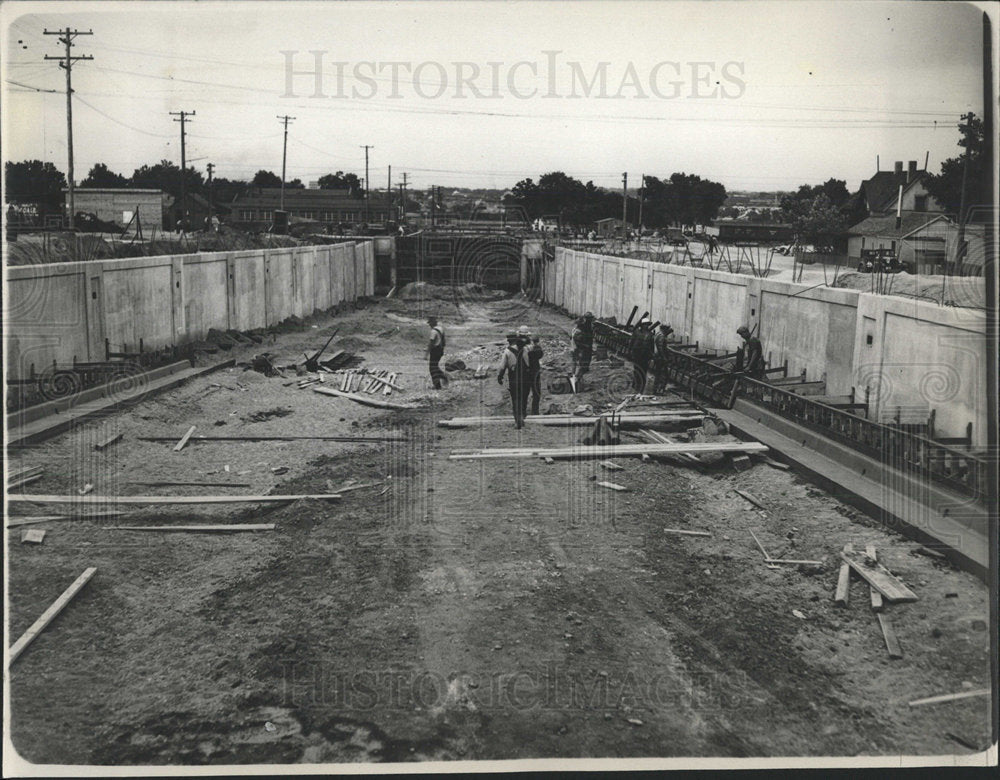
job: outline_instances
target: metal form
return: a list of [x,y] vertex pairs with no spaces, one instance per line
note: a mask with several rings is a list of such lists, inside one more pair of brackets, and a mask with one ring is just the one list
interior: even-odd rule
[[[676,344],[669,347],[664,362],[656,361],[651,370],[662,371],[675,384],[720,406],[731,408],[737,395],[785,418],[877,459],[881,463],[924,480],[931,480],[977,500],[985,499],[988,490],[987,461],[985,456],[970,449],[971,432],[959,439],[937,440],[905,428],[869,419],[868,393],[863,400],[853,392],[842,398],[807,396],[794,392],[795,383],[773,384],[769,381],[736,374],[703,353],[697,353],[697,344]],[[631,332],[604,322],[594,322],[595,341],[620,356],[629,359]],[[766,370],[787,378],[787,365]]]

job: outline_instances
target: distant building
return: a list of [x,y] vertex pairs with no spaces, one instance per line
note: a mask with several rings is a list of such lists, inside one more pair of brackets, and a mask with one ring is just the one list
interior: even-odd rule
[[[323,223],[334,230],[340,225],[351,226],[360,225],[365,222],[365,199],[347,189],[293,189],[285,187],[284,196],[284,210],[288,213],[290,222],[301,221],[314,221]],[[277,187],[251,187],[230,204],[232,223],[265,227],[273,222],[275,211],[281,209],[281,189]],[[371,226],[381,226],[391,219],[389,203],[377,196],[369,198],[367,223]]]
[[624,224],[620,218],[610,217],[595,221],[597,236],[604,238],[620,235]]
[[718,238],[721,243],[742,242],[774,243],[791,242],[794,237],[793,229],[790,224],[782,223],[761,223],[739,220],[715,220],[715,226],[718,230]]
[[[210,205],[207,199],[196,193],[185,194],[185,201],[187,214],[185,230],[201,230],[207,228],[210,209]],[[165,227],[169,230],[180,230],[181,204],[179,199],[174,199],[166,209]],[[227,204],[212,203],[210,213],[224,221],[231,214],[231,209]]]
[[895,215],[900,197],[900,187],[902,187],[901,210],[906,211],[939,213],[943,211],[932,196],[927,192],[925,184],[927,172],[923,170],[917,170],[917,161],[909,161],[904,172],[902,161],[896,161],[892,171],[880,171],[870,178],[864,181],[855,197],[860,199],[864,212],[871,216]]
[[[77,213],[92,214],[102,221],[124,227],[130,223],[137,212],[143,230],[162,230],[164,226],[164,213],[171,199],[168,194],[158,189],[74,187],[74,208]],[[68,189],[63,187],[63,192],[68,196]]]
[[985,258],[985,226],[981,224],[967,224],[964,231],[945,214],[907,212],[902,215],[897,229],[895,215],[870,217],[849,229],[848,254],[851,261],[859,260],[863,249],[888,249],[896,253],[900,262],[914,274],[950,274],[958,272],[964,275],[982,275]]

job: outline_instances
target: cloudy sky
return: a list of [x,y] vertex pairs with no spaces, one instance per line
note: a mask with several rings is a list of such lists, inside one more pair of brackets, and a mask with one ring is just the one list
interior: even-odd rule
[[43,31],[69,27],[94,33],[77,38],[73,53],[94,55],[73,67],[76,179],[99,161],[126,175],[143,163],[180,159],[179,129],[169,111],[195,111],[187,139],[187,162],[200,170],[213,161],[217,177],[248,178],[261,167],[281,173],[282,131],[277,115],[295,116],[289,128],[288,178],[314,179],[336,169],[364,174],[364,144],[371,145],[371,186],[384,188],[390,164],[394,183],[407,171],[411,185],[509,187],[522,178],[557,169],[604,186],[619,186],[623,170],[634,184],[642,173],[663,177],[680,170],[723,182],[728,188],[774,190],[841,177],[853,189],[875,170],[877,154],[884,169],[897,159],[923,161],[928,151],[931,171],[957,152],[957,122],[964,111],[982,112],[982,9],[971,4],[923,2],[464,2],[251,2],[3,3],[4,160],[44,159],[66,171],[65,74],[44,56],[63,53],[56,37]]

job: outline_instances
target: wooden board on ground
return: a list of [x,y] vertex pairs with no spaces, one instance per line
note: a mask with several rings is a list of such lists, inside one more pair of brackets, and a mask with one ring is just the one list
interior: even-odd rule
[[711,532],[699,530],[675,529],[664,529],[664,533],[673,534],[707,537],[712,537]]
[[168,526],[107,526],[105,530],[146,531],[169,532],[232,532],[255,531],[266,531],[275,529],[275,523],[268,524],[222,524],[200,525]]
[[274,503],[301,500],[319,500],[340,499],[340,494],[267,495],[263,496],[92,496],[33,495],[27,494],[18,496],[8,496],[8,502],[13,503],[93,504],[105,505],[126,504],[158,505],[181,504],[261,503]]
[[319,393],[332,396],[345,398],[356,402],[365,405],[381,408],[400,411],[413,409],[413,406],[393,403],[350,393],[340,391],[332,388],[322,387],[313,387],[313,391]]
[[[883,608],[883,598],[881,593],[869,584],[871,609],[876,612],[880,612]],[[874,544],[866,544],[866,554],[872,561],[877,561],[877,552]]]
[[[702,411],[676,411],[678,412],[648,413],[625,413],[613,415],[615,424],[626,425],[647,425],[668,422],[695,422],[705,417]],[[549,426],[562,427],[587,426],[596,423],[600,416],[583,416],[567,414],[557,415],[530,415],[525,418],[526,423]],[[445,419],[438,422],[438,427],[460,428],[494,424],[501,425],[509,424],[510,417],[486,416]]]
[[124,436],[124,433],[119,433],[105,440],[94,445],[96,450],[103,450],[122,440]]
[[614,483],[603,481],[598,481],[596,484],[599,486],[617,491],[625,491],[628,489],[626,487]]
[[603,468],[614,471],[621,470],[625,467],[611,461],[602,461],[598,464]]
[[910,701],[908,706],[913,707],[932,704],[944,703],[969,698],[987,696],[991,694],[991,688],[982,688],[957,693],[941,695]]
[[196,426],[191,426],[189,429],[177,443],[174,448],[174,451],[180,451],[185,447],[196,428]]
[[917,601],[917,596],[887,569],[883,565],[863,554],[841,552],[841,558],[850,564],[853,569],[872,586],[875,587],[889,602],[908,602]]
[[766,511],[766,506],[758,499],[748,492],[739,489],[735,489],[733,491],[750,503],[761,509]]
[[35,529],[23,531],[21,535],[21,543],[30,543],[39,544],[43,543],[46,532],[45,530]]
[[59,597],[11,647],[9,653],[9,664],[13,664],[38,634],[44,630],[96,573],[97,569],[92,567],[85,570]]
[[8,516],[6,524],[8,528],[10,528],[47,522],[51,522],[73,520],[95,520],[108,517],[124,515],[129,513],[116,511],[109,511],[86,514],[62,515],[26,516]]
[[215,482],[183,481],[138,481],[130,480],[125,483],[127,484],[144,486],[163,487],[181,486],[190,487],[221,487],[244,488],[249,488],[254,486],[250,483]]
[[465,452],[453,451],[448,458],[452,460],[475,460],[505,458],[538,458],[551,457],[557,459],[586,460],[597,459],[609,459],[628,456],[638,457],[644,454],[672,454],[682,452],[719,452],[764,451],[767,446],[757,443],[726,442],[720,443],[651,444],[629,445],[579,446],[566,448],[536,449],[520,448],[500,449],[487,449]]
[[30,474],[11,481],[8,484],[8,490],[12,490],[34,482],[39,480],[45,475],[41,473],[36,473],[34,474]]
[[[849,603],[849,596],[851,577],[851,566],[846,562],[842,562],[839,571],[837,584],[834,599],[835,604],[842,607],[847,607]],[[850,544],[846,544],[843,548],[844,552],[852,552],[853,548]]]
[[[403,437],[375,435],[370,436],[360,435],[316,435],[312,436],[304,435],[247,435],[245,436],[199,436],[191,438],[189,443],[212,442],[239,442],[282,441],[314,440],[319,441],[355,442],[378,441],[405,441]],[[162,442],[175,441],[174,437],[137,437],[139,441]]]
[[887,616],[882,613],[875,613],[880,626],[888,653],[891,659],[899,659],[903,657],[902,651],[893,629],[888,620]]

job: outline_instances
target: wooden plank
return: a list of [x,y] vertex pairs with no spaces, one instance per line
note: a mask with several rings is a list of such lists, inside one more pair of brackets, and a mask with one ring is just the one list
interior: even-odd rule
[[[653,424],[664,422],[675,422],[696,421],[705,417],[702,411],[679,412],[649,413],[623,413],[614,416],[615,424],[621,423],[630,425]],[[559,415],[530,415],[525,418],[525,423],[561,427],[586,426],[595,424],[600,417],[563,414]],[[438,427],[460,428],[494,424],[505,425],[510,423],[510,417],[487,416],[446,419],[438,421]]]
[[11,647],[9,653],[9,664],[13,664],[38,634],[44,630],[96,573],[97,569],[92,567],[85,570],[59,597]]
[[160,505],[181,504],[262,503],[278,503],[305,499],[317,500],[340,499],[339,494],[268,495],[264,496],[111,496],[37,495],[8,496],[8,503],[96,504],[104,505],[119,504]]
[[403,391],[402,387],[395,384],[393,379],[389,377],[379,376],[374,377],[374,382],[376,386],[381,385],[399,391]]
[[122,440],[124,436],[124,431],[94,445],[96,450],[104,450]]
[[27,467],[15,470],[8,471],[7,477],[9,481],[15,481],[27,476],[39,474],[43,472],[43,466],[35,466],[33,467]]
[[748,493],[739,489],[735,489],[733,491],[750,503],[761,509],[766,511],[766,507],[759,499]]
[[339,488],[335,491],[338,495],[343,493],[361,489],[379,486],[384,484],[384,481],[379,481],[377,482],[347,486]]
[[[851,568],[848,563],[844,562],[840,566],[834,601],[835,604],[842,607],[847,607],[849,603],[849,597],[851,577]],[[843,549],[846,553],[854,550],[850,544],[845,544]]]
[[364,405],[393,410],[409,410],[417,407],[409,405],[398,404],[344,392],[332,388],[322,387],[314,387],[313,391],[319,393],[332,396],[345,398]]
[[949,702],[969,698],[987,696],[991,694],[991,688],[982,688],[956,693],[936,696],[910,701],[908,706],[912,707]]
[[[869,584],[871,610],[879,613],[883,608],[883,598],[881,593]],[[872,561],[877,561],[877,552],[874,544],[866,544],[866,554]]]
[[503,449],[497,450],[485,449],[473,452],[454,452],[448,456],[452,460],[477,460],[503,458],[537,458],[552,457],[556,459],[588,460],[595,459],[609,459],[628,456],[638,457],[644,454],[672,454],[682,452],[709,452],[760,451],[768,449],[763,445],[758,443],[724,443],[647,444],[633,445],[578,446],[567,448],[543,449]]
[[188,482],[180,481],[136,481],[130,480],[124,484],[159,487],[185,486],[196,487],[220,487],[249,488],[254,486],[250,483],[214,482],[204,482],[192,481]]
[[623,470],[624,467],[611,461],[602,461],[598,464],[603,468],[614,471],[619,470]]
[[[312,436],[302,435],[247,435],[245,436],[199,436],[191,438],[189,443],[217,442],[225,441],[230,442],[244,441],[248,442],[267,441],[288,441],[307,440],[353,442],[382,441],[406,441],[404,437],[384,435],[375,435],[371,436],[361,435],[316,435]],[[140,441],[163,442],[175,441],[175,437],[137,437]]]
[[698,530],[674,529],[664,529],[664,533],[673,534],[687,535],[691,536],[710,537],[712,536],[711,532]]
[[769,561],[771,560],[769,555],[756,535],[752,529],[748,529],[750,533],[764,557],[765,561]]
[[868,556],[863,554],[841,552],[841,558],[850,564],[855,571],[874,587],[890,602],[906,602],[917,601],[917,596],[887,569],[881,564],[868,558]]
[[43,473],[29,475],[8,483],[8,490],[12,490],[39,480],[45,475]]
[[780,559],[768,558],[766,562],[773,564],[802,565],[822,566],[824,562],[819,560],[797,559]]
[[99,513],[70,515],[19,516],[15,517],[10,515],[7,519],[6,526],[10,528],[47,522],[51,522],[73,520],[95,520],[107,517],[118,516],[129,513],[126,512],[111,511]]
[[599,486],[617,491],[625,491],[628,489],[626,487],[614,483],[602,481],[598,481],[596,484]]
[[266,531],[275,529],[275,523],[267,524],[226,524],[204,525],[164,526],[107,526],[105,530],[151,531],[162,532],[233,532],[256,531]]
[[876,613],[877,620],[881,628],[888,653],[890,658],[895,659],[899,659],[903,657],[903,653],[893,630],[886,616],[882,613]]
[[184,435],[177,443],[174,448],[174,452],[182,450],[185,447],[196,428],[196,426],[191,426],[187,432]]
[[[648,429],[640,429],[640,433],[650,440],[656,443],[673,444],[678,443],[661,433]],[[702,460],[691,454],[686,452],[682,452],[677,454],[682,459],[695,464],[702,465]]]
[[23,543],[31,543],[40,544],[43,542],[46,532],[45,530],[35,529],[22,531],[20,542]]

